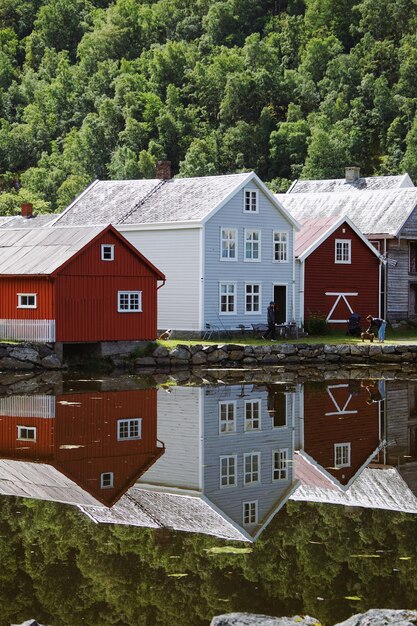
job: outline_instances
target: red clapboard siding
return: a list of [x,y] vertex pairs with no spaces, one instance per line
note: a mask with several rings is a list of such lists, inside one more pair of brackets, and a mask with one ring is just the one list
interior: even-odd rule
[[[379,316],[379,260],[361,239],[345,222],[317,248],[305,261],[305,319],[308,320],[309,316],[318,313],[328,315],[336,300],[335,296],[326,296],[325,292],[358,292],[358,296],[348,298],[351,308],[361,316],[364,329],[367,315]],[[351,264],[338,264],[334,263],[335,253],[335,239],[351,239]],[[351,313],[342,300],[332,315],[332,319],[347,319]],[[330,324],[335,328],[344,329],[343,324]]]
[[[0,282],[1,293],[0,304],[0,319],[54,319],[53,300],[53,282],[47,278],[17,278],[2,278]],[[37,294],[37,309],[23,309],[17,308],[18,301],[17,294],[22,293]]]
[[[46,462],[53,460],[54,456],[54,426],[55,420],[52,418],[0,416],[0,458],[4,458],[20,460]],[[18,426],[27,426],[36,427],[36,441],[17,441]]]
[[[345,411],[358,411],[354,414],[344,415],[326,415],[326,413],[336,413],[337,409],[328,392],[319,391],[307,383],[304,392],[304,450],[341,483],[346,485],[378,446],[380,442],[379,437],[378,403],[366,404],[370,397],[365,389],[349,387],[337,388],[333,386],[345,383],[335,382],[327,386],[333,395],[339,407],[343,408],[351,393],[352,397]],[[334,469],[334,444],[351,443],[351,466],[338,469]]]

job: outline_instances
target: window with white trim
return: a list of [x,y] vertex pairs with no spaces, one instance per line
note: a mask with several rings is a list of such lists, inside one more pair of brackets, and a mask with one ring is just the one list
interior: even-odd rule
[[250,502],[243,502],[243,525],[256,524],[258,521],[258,501],[252,501]]
[[114,476],[113,472],[105,472],[100,475],[100,488],[102,489],[109,488],[113,488],[114,484]]
[[236,482],[237,478],[236,474],[237,468],[237,455],[231,455],[229,456],[220,456],[220,488],[223,488],[232,486],[236,486]]
[[272,479],[275,481],[282,480],[286,480],[288,477],[288,449],[279,449],[273,451],[272,466]]
[[225,434],[232,433],[236,431],[236,401],[223,401],[219,403],[219,434]]
[[258,400],[245,400],[244,404],[245,420],[245,431],[247,432],[260,430],[261,418],[261,400],[257,399]]
[[245,313],[250,314],[254,313],[259,315],[261,312],[261,284],[251,284],[247,283],[245,286]]
[[260,452],[254,452],[250,453],[244,454],[244,485],[248,485],[260,482]]
[[236,314],[236,283],[220,283],[220,302],[219,313],[223,315],[232,314]]
[[229,228],[221,228],[221,260],[237,260],[237,230]]
[[273,236],[273,246],[274,254],[273,258],[275,262],[288,262],[288,232],[274,231]]
[[142,418],[132,418],[130,419],[117,419],[117,438],[120,442],[120,440],[137,440],[141,439],[141,432]]
[[351,443],[341,443],[337,444],[334,444],[334,467],[341,468],[346,467],[350,467],[351,463]]
[[114,259],[114,244],[102,244],[101,247],[101,260],[106,261],[113,261]]
[[17,308],[30,308],[34,309],[37,308],[37,294],[27,294],[19,293],[17,294],[18,298],[18,301]]
[[18,440],[27,441],[36,441],[36,427],[20,426],[18,424],[17,429],[17,438]]
[[351,264],[351,240],[335,239],[335,263],[340,264]]
[[255,261],[257,262],[261,260],[260,248],[261,234],[260,230],[249,230],[245,229],[244,234],[244,261]]
[[244,192],[244,213],[258,213],[258,194],[257,190],[245,189]]
[[142,291],[118,291],[118,312],[142,312]]

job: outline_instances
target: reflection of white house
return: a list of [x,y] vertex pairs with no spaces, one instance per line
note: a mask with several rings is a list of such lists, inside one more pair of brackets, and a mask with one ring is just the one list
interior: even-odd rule
[[[240,385],[198,388],[176,387],[158,391],[158,438],[166,442],[165,454],[110,511],[89,507],[82,510],[98,521],[109,521],[132,524],[135,517],[135,508],[148,513],[161,524],[177,529],[208,533],[231,539],[253,541],[285,503],[297,485],[294,473],[294,449],[299,443],[298,390],[284,385],[275,385],[271,388]],[[146,525],[137,520],[137,524]]]

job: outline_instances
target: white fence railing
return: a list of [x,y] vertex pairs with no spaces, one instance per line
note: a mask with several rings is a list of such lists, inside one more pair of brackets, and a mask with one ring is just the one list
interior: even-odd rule
[[55,342],[55,320],[24,320],[4,319],[0,321],[0,340],[21,340],[37,342]]
[[0,415],[5,416],[30,417],[55,418],[55,410],[56,400],[55,396],[49,395],[35,395],[31,396],[11,396],[0,398]]

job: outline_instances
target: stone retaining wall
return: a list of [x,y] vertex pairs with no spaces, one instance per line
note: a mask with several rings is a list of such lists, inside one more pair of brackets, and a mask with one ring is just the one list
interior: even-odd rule
[[[194,366],[231,368],[236,367],[246,367],[262,365],[319,364],[344,364],[413,363],[417,363],[417,345],[353,344],[329,345],[318,344],[312,345],[298,344],[276,344],[260,346],[253,346],[233,344],[205,345],[179,345],[171,350],[159,345],[149,356],[137,358],[133,360],[135,368],[189,368]],[[121,360],[116,357],[113,361],[115,365],[122,365]]]
[[59,358],[54,352],[52,344],[26,343],[12,344],[0,343],[0,371],[8,370],[15,371],[26,371],[38,369],[56,370],[62,368],[62,364]]

